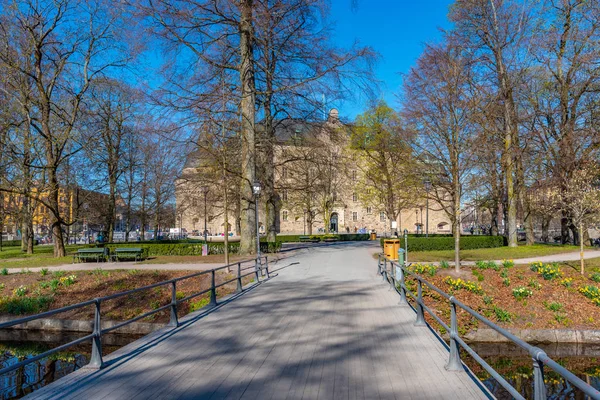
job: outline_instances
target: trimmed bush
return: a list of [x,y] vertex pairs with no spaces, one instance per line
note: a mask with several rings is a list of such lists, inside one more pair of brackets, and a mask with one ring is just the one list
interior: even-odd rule
[[[160,243],[145,244],[133,243],[112,244],[107,246],[112,253],[116,248],[129,247],[137,247],[141,248],[145,256],[187,256],[202,255],[202,242],[196,243],[176,243],[172,244]],[[278,242],[261,242],[261,252],[266,253],[272,253],[280,251],[282,243]],[[208,242],[208,254],[224,254],[224,243],[214,243]],[[229,254],[238,254],[240,246],[239,242],[228,243]]]
[[[318,239],[321,241],[328,236],[334,236],[340,241],[364,241],[369,240],[369,234],[322,234],[318,235],[277,235],[277,241],[284,243],[292,243],[301,242],[300,237],[305,236],[309,237],[312,239]],[[267,241],[264,237],[261,241]]]
[[[444,250],[454,250],[454,237],[431,237],[427,238],[423,237],[412,237],[408,236],[408,251],[410,252]],[[505,246],[507,245],[505,237],[501,236],[462,236],[460,239],[460,250],[467,250],[483,248],[492,248]],[[380,241],[382,248],[384,240],[383,237]],[[401,238],[401,244],[403,247],[404,243]]]

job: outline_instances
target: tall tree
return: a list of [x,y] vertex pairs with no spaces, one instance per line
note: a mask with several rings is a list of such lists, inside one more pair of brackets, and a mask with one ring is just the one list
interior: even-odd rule
[[461,202],[466,184],[473,169],[474,163],[473,143],[474,131],[471,116],[477,97],[473,91],[471,61],[466,51],[457,44],[428,45],[415,66],[410,71],[404,83],[403,111],[405,118],[417,135],[415,146],[421,160],[421,168],[433,184],[432,196],[442,207],[451,220],[455,242],[455,267],[458,273],[460,268]]

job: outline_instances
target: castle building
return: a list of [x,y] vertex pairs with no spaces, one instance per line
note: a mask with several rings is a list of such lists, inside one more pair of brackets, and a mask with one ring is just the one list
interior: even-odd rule
[[[428,233],[451,233],[451,223],[442,208],[431,199],[427,202],[424,190],[416,191],[413,196],[414,201],[406,205],[392,222],[376,194],[379,189],[368,182],[361,167],[361,158],[349,149],[347,126],[340,122],[336,109],[330,111],[328,120],[318,122],[289,119],[278,121],[276,128],[276,141],[274,145],[275,171],[275,189],[278,199],[276,221],[276,231],[280,234],[314,234],[327,232],[352,233],[375,231],[379,234],[401,233],[405,228],[411,233],[424,233],[428,225]],[[206,229],[212,235],[224,234],[224,185],[218,174],[216,179],[208,153],[197,150],[189,156],[185,167],[176,184],[176,199],[178,222],[189,234],[201,236],[206,222]],[[238,233],[239,203],[234,202],[235,192],[229,196],[227,209],[229,232]],[[259,230],[264,234],[266,205],[261,197],[259,203]]]

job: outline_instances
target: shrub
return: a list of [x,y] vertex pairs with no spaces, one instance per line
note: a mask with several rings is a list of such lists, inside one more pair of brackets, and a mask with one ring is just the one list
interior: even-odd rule
[[[408,236],[408,252],[412,251],[416,252],[421,251],[448,250],[454,250],[454,237],[420,237]],[[506,246],[506,239],[502,236],[465,236],[460,238],[460,250],[466,250],[484,248],[490,248]],[[383,248],[383,238],[380,242]]]
[[40,272],[41,274],[41,276],[45,276],[47,275],[49,270],[47,269],[49,268],[42,268]]
[[503,267],[506,268],[510,268],[514,267],[514,261],[512,260],[503,260],[502,263]]
[[591,280],[595,282],[600,282],[600,273],[593,273],[590,277]]
[[22,285],[15,289],[14,290],[14,295],[18,297],[20,297],[25,296],[28,290],[29,289],[25,286]]
[[449,263],[447,262],[449,261],[444,260],[440,262],[440,267],[443,269],[449,269],[450,267]]
[[565,278],[560,281],[560,284],[568,288],[572,286],[573,279],[571,278]]
[[[370,239],[370,234],[365,234],[352,233],[350,234],[336,234],[337,239],[341,241],[366,241]],[[306,235],[277,235],[276,240],[282,243],[294,243],[301,242],[300,239],[301,236],[308,236]],[[325,235],[310,235],[310,240],[321,240]],[[383,240],[383,238],[380,239]]]
[[490,296],[485,295],[484,297],[483,295],[483,300],[484,304],[489,305],[493,303],[493,298]]
[[484,279],[484,275],[480,272],[477,270],[473,270],[472,272],[475,277],[476,277],[479,282],[482,282]]
[[75,283],[76,279],[76,275],[68,275],[70,276],[66,276],[59,278],[59,283],[66,287],[67,287]]
[[494,306],[493,310],[497,320],[500,322],[504,322],[509,323],[513,320],[513,315],[509,312],[499,307],[495,306]]
[[597,287],[592,285],[589,285],[579,288],[579,292],[583,294],[585,297],[589,298],[592,302],[598,306],[600,306],[600,289]]
[[504,278],[508,278],[508,269],[504,268],[500,273],[500,277]]
[[533,295],[533,292],[529,289],[525,287],[521,286],[514,288],[512,292],[513,296],[518,300],[522,300]]
[[50,296],[40,296],[38,297],[14,297],[10,298],[6,297],[0,299],[0,312],[14,315],[33,314],[39,313],[47,310],[52,302],[53,298]]
[[509,287],[511,283],[510,279],[507,277],[508,278],[504,278],[502,282],[504,286]]
[[478,294],[482,294],[483,292],[481,286],[475,283],[470,281],[466,281],[459,278],[458,279],[454,279],[450,277],[444,278],[444,282],[450,286],[453,290],[457,290],[464,289],[473,293]]
[[0,275],[8,275],[8,270],[7,268],[3,268],[0,272]]
[[534,278],[531,278],[528,283],[528,286],[535,289],[541,289],[542,285]]
[[[145,257],[152,256],[187,256],[202,255],[203,242],[191,242],[187,243],[159,243],[143,244],[139,245],[143,252]],[[261,242],[260,245],[262,253],[272,253],[280,251],[282,242],[278,241],[276,242]],[[208,254],[224,254],[224,243],[220,242],[208,242]],[[228,243],[229,254],[238,254],[240,246],[239,242]],[[130,243],[118,244],[107,245],[111,252],[118,247],[131,247]]]
[[65,271],[56,271],[52,274],[55,278],[59,278],[67,274],[66,273]]
[[539,274],[546,280],[552,280],[560,277],[563,275],[557,263],[547,264],[540,262],[535,262],[530,264],[530,269],[535,272]]
[[561,303],[557,302],[552,302],[548,303],[544,303],[544,306],[549,310],[556,312],[560,311],[563,309],[563,305]]
[[439,268],[435,265],[431,264],[412,264],[410,268],[416,273],[421,275],[425,273],[429,274],[431,276],[435,276],[438,269]]
[[499,268],[495,261],[491,260],[487,261],[480,260],[476,262],[476,267],[480,269],[488,269],[499,270]]

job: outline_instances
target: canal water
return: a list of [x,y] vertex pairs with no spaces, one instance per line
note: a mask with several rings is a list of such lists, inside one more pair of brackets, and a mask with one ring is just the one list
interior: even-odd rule
[[[527,399],[533,398],[533,362],[529,354],[514,344],[504,343],[478,343],[469,345]],[[572,372],[592,386],[600,391],[600,345],[564,344],[552,344],[548,345],[537,345],[558,363]],[[549,368],[544,369],[548,399],[566,399],[583,400],[589,398]],[[474,360],[462,350],[461,357],[482,383],[499,399],[512,399],[511,395]]]
[[[16,370],[0,376],[0,400],[20,398],[86,365],[89,361],[91,353],[91,342],[84,342],[70,348],[66,351],[56,353],[48,357],[29,364]],[[17,330],[11,331],[0,330],[0,368],[12,365],[27,358],[43,353],[56,347],[86,335],[80,334]],[[141,336],[133,335],[104,334],[103,339],[103,354],[106,355],[138,339]]]

